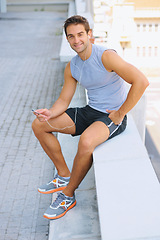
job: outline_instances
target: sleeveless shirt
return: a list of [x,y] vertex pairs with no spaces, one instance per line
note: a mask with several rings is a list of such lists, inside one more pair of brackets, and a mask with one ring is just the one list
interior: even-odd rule
[[101,60],[103,52],[108,49],[107,48],[100,46],[92,44],[92,51],[91,55],[88,59],[84,61],[77,55],[73,57],[70,63],[71,73],[73,78],[77,80],[87,91],[88,99],[88,105],[93,108],[102,112],[106,113],[106,109],[111,110],[118,110],[125,101],[127,96],[126,91],[124,80],[120,76],[114,72],[108,72],[105,68]]

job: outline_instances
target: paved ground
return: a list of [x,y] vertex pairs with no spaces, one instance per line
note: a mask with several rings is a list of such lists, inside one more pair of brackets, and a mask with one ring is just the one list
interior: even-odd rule
[[48,158],[43,152],[39,144],[32,133],[31,126],[34,117],[31,112],[31,108],[50,107],[59,94],[63,79],[63,72],[64,66],[60,62],[58,56],[60,48],[61,38],[61,32],[63,23],[66,18],[66,13],[42,12],[33,12],[31,13],[14,13],[0,14],[0,100],[1,98],[0,111],[1,115],[0,120],[0,218],[0,240],[43,240],[48,239],[48,226],[49,222],[43,218],[43,213],[50,203],[52,197],[42,195],[37,192],[37,186],[51,179],[53,175],[53,166]]

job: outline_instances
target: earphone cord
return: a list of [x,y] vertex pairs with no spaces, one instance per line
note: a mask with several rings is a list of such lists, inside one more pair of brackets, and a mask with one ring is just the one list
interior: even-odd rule
[[[67,126],[63,128],[57,128],[51,125],[48,121],[49,120],[46,120],[47,124],[52,128],[59,131],[64,130],[68,128],[72,128],[75,124],[76,126],[77,114],[77,107],[75,110],[75,115],[74,124],[70,126]],[[88,42],[86,51],[85,55],[85,59],[82,66],[80,73],[79,85],[81,83],[82,73],[86,59],[87,55],[88,48],[89,42]],[[80,96],[79,97],[80,99]]]
[[53,129],[60,131],[58,130],[62,130],[73,127],[76,123],[77,113],[77,107],[75,110],[75,115],[74,124],[70,126],[67,126],[63,128],[57,128],[51,125],[48,121],[47,119],[46,121],[51,128],[55,128]]

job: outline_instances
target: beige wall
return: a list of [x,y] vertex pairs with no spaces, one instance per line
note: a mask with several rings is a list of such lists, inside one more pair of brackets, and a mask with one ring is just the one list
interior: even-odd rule
[[123,2],[130,3],[134,3],[135,8],[155,8],[160,7],[160,0],[146,0],[148,1],[144,0],[126,0]]

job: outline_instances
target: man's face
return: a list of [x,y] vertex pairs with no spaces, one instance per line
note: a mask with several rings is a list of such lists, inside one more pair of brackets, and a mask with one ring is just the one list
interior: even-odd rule
[[82,24],[78,24],[76,25],[72,24],[67,27],[67,39],[72,49],[78,53],[78,54],[83,52],[87,48],[89,39],[88,40],[88,35],[83,25]]

